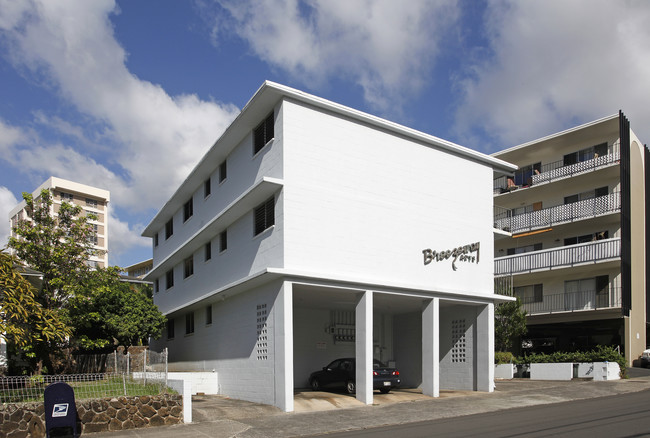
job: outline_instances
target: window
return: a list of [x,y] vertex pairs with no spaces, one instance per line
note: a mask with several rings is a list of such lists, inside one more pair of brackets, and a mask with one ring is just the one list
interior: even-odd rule
[[227,177],[227,163],[225,159],[220,165],[219,168],[219,183],[223,182]]
[[272,197],[254,209],[254,234],[257,235],[270,227],[274,225],[274,197]]
[[188,220],[193,214],[193,198],[189,198],[191,199],[184,204],[183,215],[184,219],[183,220],[184,222]]
[[64,192],[60,192],[61,198],[63,201],[67,201],[72,202],[74,198],[72,194]]
[[170,238],[173,234],[173,218],[166,223],[165,228],[165,236],[166,240]]
[[607,143],[603,143],[593,146],[592,146],[563,156],[563,165],[567,166],[581,162],[582,162],[603,156],[607,154]]
[[591,242],[609,238],[608,237],[608,230],[603,231],[574,237],[564,238],[564,246],[573,245],[581,243]]
[[169,289],[174,286],[174,274],[173,269],[170,269],[170,270],[166,272],[166,289]]
[[194,312],[190,312],[186,314],[185,321],[186,325],[185,332],[186,334],[190,334],[194,333]]
[[167,322],[167,338],[169,339],[173,339],[174,337],[175,332],[174,321],[173,319],[168,319]]
[[208,178],[204,183],[204,198],[207,198],[211,193],[211,178]]
[[154,236],[154,247],[157,247],[159,244],[159,237],[158,233],[155,233]]
[[209,304],[206,308],[206,325],[208,325],[212,324],[212,306],[210,305]]
[[543,302],[543,284],[535,284],[524,286],[514,287],[514,292],[515,296],[519,298],[522,304],[534,303]]
[[536,244],[524,246],[513,248],[509,248],[507,251],[507,255],[510,255],[521,254],[534,251],[538,251],[542,250],[542,243],[536,243]]
[[90,243],[91,243],[94,245],[98,245],[98,237],[97,235],[93,233],[92,235],[89,235],[88,239]]
[[98,207],[98,203],[97,200],[92,199],[88,198],[85,199],[86,206],[93,207],[93,208],[97,208]]
[[184,278],[187,278],[193,275],[193,256],[192,256],[184,260]]
[[257,154],[270,140],[274,138],[274,124],[273,113],[271,113],[262,123],[255,128],[254,133],[254,144],[253,155]]
[[159,292],[159,280],[157,277],[154,282],[154,292]]
[[521,167],[515,172],[514,177],[514,183],[518,186],[527,186],[532,185],[532,175],[541,173],[541,161],[530,165]]
[[606,196],[608,193],[608,188],[609,187],[605,186],[577,194],[572,195],[564,197],[564,204],[568,204],[573,203],[584,200],[591,199],[595,197]]
[[227,230],[225,230],[220,233],[220,252],[226,251],[228,243],[227,242]]
[[205,261],[209,261],[210,260],[212,256],[211,255],[212,251],[211,250],[211,242],[208,242],[205,246],[204,255],[205,253]]
[[466,355],[467,342],[466,337],[466,323],[465,319],[460,319],[458,320],[452,320],[451,331],[452,338],[451,361],[453,363],[465,363],[467,358]]

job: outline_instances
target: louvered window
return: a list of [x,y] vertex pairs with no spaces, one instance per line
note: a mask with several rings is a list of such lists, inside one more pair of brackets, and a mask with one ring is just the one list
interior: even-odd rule
[[184,261],[184,278],[187,278],[193,275],[193,256],[191,256]]
[[194,333],[194,312],[189,312],[191,313],[186,314],[186,328],[185,332],[186,334],[190,334]]
[[256,236],[268,228],[274,225],[274,197],[271,197],[265,202],[256,208],[254,211],[255,228],[254,229]]
[[204,181],[204,198],[207,198],[211,193],[211,179],[209,178]]
[[193,214],[193,198],[190,198],[184,205],[184,216],[183,222],[187,221]]
[[166,289],[169,289],[174,286],[174,273],[172,268],[171,270],[167,271],[166,274]]
[[254,155],[258,153],[270,140],[274,138],[274,122],[273,113],[271,113],[262,123],[255,128],[254,133]]
[[220,233],[220,252],[222,252],[226,250],[228,245],[227,236],[227,230],[224,230],[224,231]]
[[173,218],[166,223],[165,228],[165,239],[169,239],[173,234]]

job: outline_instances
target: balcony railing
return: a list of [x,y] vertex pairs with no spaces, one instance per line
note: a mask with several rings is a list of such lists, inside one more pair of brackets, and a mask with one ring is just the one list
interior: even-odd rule
[[495,206],[494,228],[504,230],[513,233],[542,228],[598,216],[619,211],[621,207],[620,192],[616,192],[607,195],[563,205],[556,206],[527,213],[512,216],[511,211],[504,208]]
[[528,297],[520,298],[522,304],[522,308],[530,315],[534,315],[587,310],[593,310],[609,308],[621,308],[621,288],[610,288],[603,291],[582,291],[548,294],[544,294],[541,301],[535,301],[535,297]]
[[[618,142],[612,146],[611,153],[569,165],[564,165],[564,160],[560,160],[542,165],[540,172],[532,175],[523,187],[527,187],[542,184],[596,170],[603,167],[617,163],[620,159],[620,150]],[[508,176],[503,176],[493,180],[493,190],[494,194],[499,194],[519,189],[522,186],[514,185],[508,185]]]
[[621,249],[620,238],[613,238],[562,247],[503,257],[495,258],[495,275],[518,274],[544,270],[549,270],[616,259],[620,257]]

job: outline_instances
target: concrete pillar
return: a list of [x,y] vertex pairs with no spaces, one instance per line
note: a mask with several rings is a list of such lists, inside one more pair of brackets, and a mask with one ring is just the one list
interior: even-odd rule
[[492,303],[477,307],[476,332],[474,347],[475,351],[475,368],[474,372],[476,381],[476,390],[490,392],[494,392],[494,304]]
[[373,291],[366,291],[361,296],[356,306],[356,340],[355,345],[356,355],[356,399],[366,404],[373,404],[373,350]]
[[440,363],[439,357],[440,341],[439,306],[439,298],[434,298],[424,303],[422,314],[422,388],[423,394],[433,397],[439,397],[440,385],[439,377]]
[[275,385],[275,406],[286,412],[292,412],[294,408],[293,351],[293,317],[292,286],[291,282],[285,281],[282,286],[279,292],[274,305],[275,367],[274,373]]

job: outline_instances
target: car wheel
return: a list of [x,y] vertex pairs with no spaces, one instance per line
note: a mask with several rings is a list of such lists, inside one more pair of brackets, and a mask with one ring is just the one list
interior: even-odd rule
[[321,388],[320,383],[318,379],[314,378],[311,382],[311,387],[313,391],[319,391]]
[[389,393],[390,389],[391,388],[380,388],[380,393],[385,394]]
[[346,384],[346,390],[348,394],[354,394],[356,389],[354,381],[348,381]]

